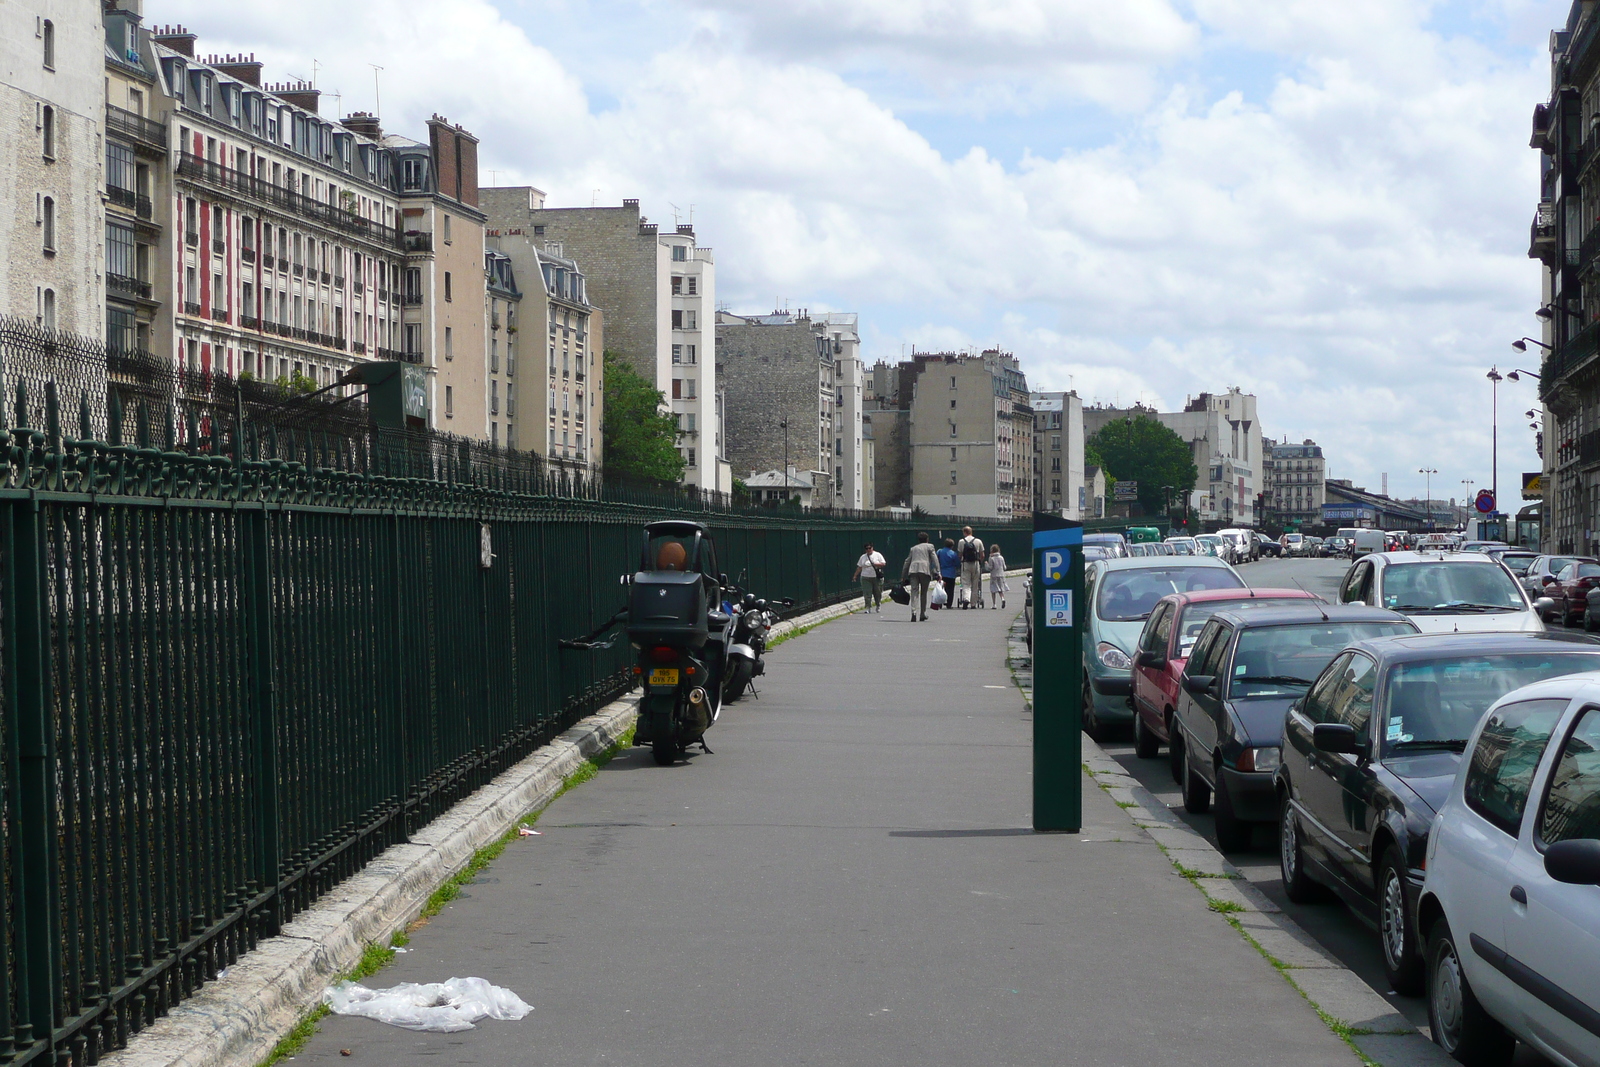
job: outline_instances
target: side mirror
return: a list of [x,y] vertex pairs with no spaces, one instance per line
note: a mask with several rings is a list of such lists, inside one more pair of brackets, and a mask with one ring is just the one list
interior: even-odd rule
[[1320,723],[1313,726],[1313,744],[1316,749],[1332,753],[1361,754],[1364,749],[1364,738],[1355,728],[1343,723]]
[[781,603],[785,607],[793,607],[795,602],[792,598],[784,598]]
[[1165,668],[1168,662],[1166,656],[1155,650],[1143,650],[1136,655],[1135,662],[1136,666],[1159,670]]
[[1543,578],[1543,584],[1546,586],[1555,585],[1559,584],[1558,579],[1552,575],[1545,575]]
[[1182,679],[1182,687],[1192,695],[1202,695],[1211,689],[1215,682],[1215,676],[1207,675],[1186,675]]
[[1557,882],[1580,885],[1600,885],[1600,839],[1573,839],[1552,844],[1546,852],[1544,861],[1546,872]]
[[623,586],[627,586],[631,584],[634,576],[630,574],[624,574],[619,577],[619,584]]
[[1534,611],[1542,616],[1555,611],[1555,603],[1551,598],[1542,596],[1535,599],[1533,605]]

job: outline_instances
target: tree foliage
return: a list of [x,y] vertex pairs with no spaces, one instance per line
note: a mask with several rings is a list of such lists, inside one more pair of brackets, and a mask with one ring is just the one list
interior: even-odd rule
[[603,444],[604,465],[609,473],[668,482],[679,482],[685,469],[685,460],[676,447],[677,424],[672,415],[664,412],[665,398],[653,383],[640,375],[617,353],[608,349],[604,354],[604,397]]
[[1086,442],[1086,456],[1092,452],[1102,458],[1109,482],[1112,475],[1119,481],[1133,480],[1138,483],[1138,499],[1147,514],[1165,514],[1168,499],[1162,487],[1169,487],[1185,495],[1195,487],[1199,474],[1190,446],[1177,434],[1154,419],[1146,417],[1130,417],[1109,422]]

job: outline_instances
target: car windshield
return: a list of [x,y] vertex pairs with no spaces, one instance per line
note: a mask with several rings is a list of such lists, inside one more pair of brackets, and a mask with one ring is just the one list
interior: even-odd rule
[[1401,612],[1424,613],[1456,613],[1516,611],[1525,609],[1525,603],[1515,582],[1502,568],[1485,563],[1441,562],[1393,564],[1383,570],[1383,607]]
[[1206,623],[1216,612],[1223,610],[1238,610],[1256,606],[1282,606],[1287,602],[1292,603],[1305,599],[1289,597],[1259,597],[1246,597],[1236,600],[1209,600],[1191,603],[1184,607],[1179,626],[1179,643],[1177,655],[1182,658],[1187,658]]
[[1106,621],[1138,621],[1147,618],[1159,599],[1168,594],[1210,589],[1242,588],[1244,583],[1232,570],[1222,567],[1204,567],[1175,565],[1111,571],[1102,578],[1097,596],[1097,616]]
[[1428,748],[1463,749],[1467,738],[1489,706],[1510,691],[1547,678],[1600,669],[1600,648],[1592,652],[1548,652],[1461,656],[1398,664],[1390,670],[1386,690],[1385,753],[1395,753]]
[[1240,634],[1235,652],[1228,696],[1233,699],[1297,697],[1301,695],[1341,650],[1354,642],[1376,637],[1415,633],[1414,625],[1401,621],[1366,620],[1356,621],[1304,623],[1246,628]]
[[1588,563],[1581,563],[1576,566],[1575,572],[1567,577],[1572,578],[1582,578],[1600,576],[1600,564]]
[[1517,576],[1521,577],[1526,575],[1532,562],[1535,557],[1531,555],[1521,555],[1503,554],[1500,558],[1501,562]]

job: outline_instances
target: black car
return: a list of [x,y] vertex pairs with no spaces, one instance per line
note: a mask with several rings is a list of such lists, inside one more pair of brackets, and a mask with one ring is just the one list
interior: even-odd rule
[[1215,831],[1219,846],[1229,852],[1249,847],[1253,822],[1273,823],[1278,815],[1272,775],[1277,766],[1285,712],[1289,704],[1303,696],[1320,671],[1346,646],[1366,638],[1417,632],[1414,624],[1403,615],[1376,607],[1324,605],[1305,601],[1279,601],[1246,609],[1229,606],[1213,615],[1200,633],[1184,669],[1171,726],[1173,770],[1182,785],[1185,807],[1191,814],[1207,811],[1215,794]]
[[1415,931],[1415,907],[1423,881],[1428,834],[1436,812],[1449,794],[1467,739],[1488,707],[1506,693],[1536,681],[1600,668],[1600,645],[1581,635],[1551,632],[1540,634],[1450,633],[1385,638],[1362,642],[1338,654],[1302,699],[1290,707],[1284,724],[1281,763],[1276,776],[1279,811],[1279,854],[1286,894],[1296,903],[1315,899],[1319,887],[1329,887],[1358,914],[1378,929],[1387,976],[1398,993],[1420,993],[1423,967]]

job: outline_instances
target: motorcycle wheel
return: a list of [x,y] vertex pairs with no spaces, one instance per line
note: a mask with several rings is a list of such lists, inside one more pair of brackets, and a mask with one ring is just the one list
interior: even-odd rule
[[669,766],[675,762],[678,752],[678,747],[675,742],[667,739],[656,739],[652,744],[652,755],[656,764],[662,766]]
[[723,701],[727,703],[736,702],[744,695],[751,678],[751,670],[742,659],[732,666],[729,679],[723,691]]

